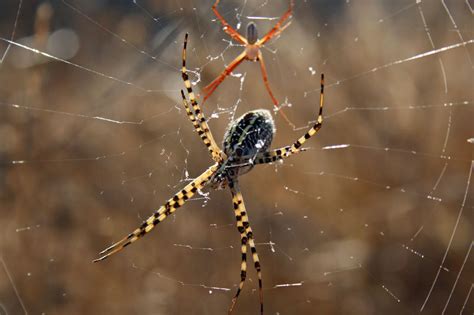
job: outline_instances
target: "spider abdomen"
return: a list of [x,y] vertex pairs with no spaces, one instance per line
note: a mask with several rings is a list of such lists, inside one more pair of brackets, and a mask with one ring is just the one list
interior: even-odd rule
[[258,33],[256,24],[252,22],[250,22],[247,26],[247,40],[250,45],[251,45],[255,44],[258,40]]
[[257,154],[265,151],[270,147],[275,129],[275,125],[272,116],[268,110],[261,109],[248,112],[243,115],[229,124],[227,131],[225,132],[223,144],[224,151],[228,158],[234,158],[247,157],[250,159]]

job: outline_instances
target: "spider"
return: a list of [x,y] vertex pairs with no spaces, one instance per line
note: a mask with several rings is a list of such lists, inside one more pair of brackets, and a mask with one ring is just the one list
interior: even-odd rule
[[[250,22],[247,26],[247,36],[246,38],[240,34],[226,22],[217,9],[220,0],[217,0],[212,7],[213,12],[223,25],[223,30],[232,38],[245,46],[245,50],[232,61],[223,71],[219,76],[203,89],[205,93],[203,100],[203,104],[225,79],[242,61],[247,60],[255,62],[259,62],[265,86],[272,100],[274,106],[278,109],[279,104],[272,92],[269,83],[266,69],[262,53],[260,49],[267,42],[274,37],[278,35],[286,28],[290,25],[291,21],[282,26],[283,23],[291,16],[293,7],[294,5],[293,0],[290,0],[288,9],[281,17],[272,29],[262,38],[258,40],[258,33],[256,24],[254,22]],[[280,113],[285,120],[295,129],[295,126],[288,118],[284,112],[280,109]]]
[[239,186],[238,178],[252,169],[255,165],[270,163],[283,159],[304,150],[301,146],[310,138],[318,132],[322,125],[322,120],[324,85],[324,76],[321,74],[321,91],[319,105],[319,113],[316,123],[301,137],[291,145],[268,151],[275,132],[275,127],[270,111],[263,109],[250,111],[230,123],[225,133],[222,151],[215,141],[193,91],[186,69],[186,51],[188,36],[186,33],[182,54],[182,76],[191,105],[189,103],[182,89],[181,91],[182,101],[189,119],[205,145],[215,163],[204,172],[171,198],[130,234],[101,252],[100,257],[93,262],[101,261],[118,252],[127,246],[141,238],[148,233],[159,223],[163,221],[180,207],[198,191],[207,186],[216,189],[230,188],[237,228],[240,234],[241,244],[241,280],[228,311],[231,314],[245,282],[247,270],[247,245],[249,245],[258,279],[260,307],[260,313],[263,314],[263,296],[261,267],[247,213]]

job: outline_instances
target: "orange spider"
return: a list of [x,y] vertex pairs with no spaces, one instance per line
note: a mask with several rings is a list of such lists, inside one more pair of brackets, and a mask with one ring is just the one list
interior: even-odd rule
[[[273,102],[274,106],[278,109],[279,103],[271,91],[264,62],[262,53],[260,48],[268,41],[279,34],[290,25],[291,21],[282,26],[283,23],[292,15],[292,11],[294,4],[293,0],[289,0],[289,8],[281,17],[274,27],[262,38],[258,39],[257,25],[253,22],[250,22],[247,26],[247,38],[244,37],[228,24],[224,18],[220,14],[217,10],[217,6],[221,0],[217,0],[212,7],[213,12],[223,25],[223,30],[233,39],[239,42],[245,46],[245,50],[230,63],[219,76],[203,89],[205,93],[203,100],[203,104],[224,80],[242,61],[247,60],[255,62],[259,62],[265,86]],[[284,119],[294,128],[295,124],[291,123],[283,111],[279,110]]]

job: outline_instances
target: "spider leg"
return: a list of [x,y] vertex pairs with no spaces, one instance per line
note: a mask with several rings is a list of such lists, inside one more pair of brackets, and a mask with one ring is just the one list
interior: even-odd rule
[[[248,155],[240,157],[237,163],[242,163],[239,165],[244,165],[249,164],[253,165],[262,164],[272,163],[282,159],[286,157],[292,146],[286,146],[280,148],[252,155]],[[306,148],[300,148],[299,150],[293,153],[298,153],[302,151],[306,151]]]
[[[261,51],[259,49],[258,56],[258,61],[259,61],[263,79],[266,88],[271,98],[275,108],[277,109],[279,108],[279,104],[277,100],[273,94],[270,87],[267,74],[266,67],[263,59],[263,55]],[[291,122],[282,109],[279,109],[278,111],[288,124],[294,129],[297,127]]]
[[[242,213],[238,203],[234,202],[233,204],[234,208],[234,212],[236,220],[236,225],[241,237],[241,280],[238,287],[237,291],[232,300],[232,303],[227,314],[231,314],[239,296],[243,288],[244,283],[246,278],[247,268],[247,244],[248,240],[244,226],[244,223],[242,219]],[[235,184],[231,182],[230,186],[232,187]]]
[[232,28],[220,14],[217,9],[217,5],[219,4],[220,0],[216,0],[216,1],[212,7],[212,9],[217,18],[219,19],[223,26],[223,30],[233,39],[239,42],[244,45],[248,43],[246,39],[241,35],[233,28]]
[[[261,266],[259,258],[253,237],[253,233],[248,220],[248,217],[243,199],[240,189],[238,185],[238,182],[234,181],[230,187],[233,198],[234,209],[238,209],[240,213],[241,219],[248,241],[251,251],[255,269],[256,269],[257,273],[259,288],[260,312],[263,315],[263,284],[262,279]],[[233,300],[232,308],[235,303]]]
[[[222,160],[222,156],[223,154],[213,137],[206,120],[198,103],[197,103],[195,95],[192,89],[192,86],[187,73],[186,64],[186,52],[188,35],[186,32],[185,39],[182,54],[182,77],[190,99],[194,113],[196,117],[196,121],[200,128],[203,133],[204,134],[200,134],[205,144],[208,148],[214,161],[218,162]],[[188,111],[189,105],[187,108],[185,103],[185,106]],[[191,117],[188,112],[188,117],[191,118]],[[203,139],[206,137],[207,141]]]
[[94,262],[99,262],[118,252],[127,246],[141,238],[148,233],[159,223],[166,219],[169,215],[173,213],[189,199],[195,194],[198,189],[202,189],[207,183],[212,176],[218,169],[218,164],[216,163],[195,179],[176,194],[157,210],[135,230],[127,236],[101,252],[99,258],[94,260]]
[[[319,107],[319,112],[316,123],[301,137],[297,140],[290,146],[282,147],[271,151],[259,153],[253,158],[253,164],[260,164],[269,163],[273,162],[277,160],[283,159],[291,155],[306,150],[301,147],[307,140],[313,136],[318,132],[322,125],[323,117],[324,89],[324,74],[321,74],[321,85]],[[241,158],[244,159],[245,157]]]
[[248,240],[252,255],[254,263],[254,266],[257,272],[259,287],[260,312],[263,314],[263,286],[261,270],[261,266],[255,243],[253,237],[253,233],[251,228],[248,222],[244,222],[244,226],[246,225],[245,223],[247,223],[247,227],[246,229]]
[[203,104],[211,95],[224,80],[241,62],[245,60],[246,55],[246,51],[244,51],[233,60],[224,70],[221,74],[202,90],[206,93],[203,99]]
[[288,156],[297,152],[304,143],[305,142],[319,131],[322,125],[323,117],[324,92],[324,74],[321,74],[320,89],[319,111],[316,123],[307,131],[304,135],[294,142],[286,156]]
[[261,46],[263,45],[269,40],[275,36],[279,35],[282,31],[288,27],[290,23],[288,23],[282,26],[282,25],[292,14],[292,12],[294,4],[294,0],[289,0],[289,7],[288,9],[282,16],[272,29],[256,43],[257,46]]
[[[198,134],[201,138],[203,142],[206,146],[214,159],[218,156],[215,152],[215,151],[212,145],[213,143],[213,139],[209,139],[208,135],[210,133],[206,133],[203,129],[200,123],[192,111],[188,102],[184,94],[183,90],[181,90],[181,93],[183,104],[185,108],[188,118],[189,118]],[[219,152],[219,157],[221,153],[222,152]],[[219,160],[215,160],[216,162]]]
[[275,33],[274,33],[273,37],[275,37],[281,34],[285,29],[291,25],[292,21],[290,21],[292,20],[288,21],[285,25],[281,26],[277,32]]

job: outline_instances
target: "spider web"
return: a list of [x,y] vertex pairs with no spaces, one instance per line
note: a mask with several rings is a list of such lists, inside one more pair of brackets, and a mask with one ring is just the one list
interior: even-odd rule
[[[206,190],[193,198],[148,236],[102,264],[91,264],[99,251],[131,231],[168,198],[209,166],[212,161],[184,112],[178,91],[184,87],[179,74],[184,33],[189,31],[188,64],[196,92],[212,81],[244,48],[230,40],[211,11],[212,1],[8,1],[0,3],[0,310],[0,314],[225,314],[238,284],[240,259],[239,240],[229,192]],[[324,123],[320,133],[305,144],[310,150],[275,165],[259,166],[240,180],[262,265],[266,314],[473,314],[473,185],[473,85],[473,1],[296,1],[292,25],[263,49],[272,90],[297,128],[293,129],[274,111],[277,129],[273,147],[285,146],[304,133],[317,114],[320,72],[325,72],[326,83]],[[260,108],[273,109],[257,64],[244,62],[229,76],[203,106],[216,139],[221,139],[228,122],[249,110]],[[219,4],[220,13],[244,35],[247,22],[256,21],[261,37],[287,9],[286,1],[228,1]],[[251,267],[235,311],[236,315],[258,312],[258,287],[254,271]]]

